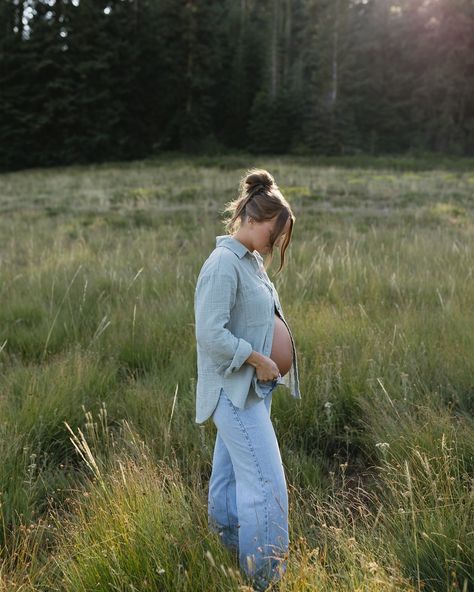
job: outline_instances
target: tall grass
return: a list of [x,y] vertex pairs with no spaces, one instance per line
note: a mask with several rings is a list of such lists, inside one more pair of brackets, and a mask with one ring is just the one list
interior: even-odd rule
[[469,321],[474,302],[472,287],[473,233],[472,174],[463,162],[394,161],[314,162],[306,157],[248,159],[245,154],[218,159],[167,157],[126,164],[28,171],[0,176],[0,455],[0,590],[236,590],[246,585],[234,562],[206,529],[206,502],[215,432],[212,422],[199,426],[193,422],[196,372],[193,296],[196,277],[218,234],[224,233],[218,213],[235,193],[240,177],[250,165],[269,168],[292,205],[298,221],[283,273],[273,277],[298,346],[302,399],[295,402],[282,387],[276,390],[271,411],[289,484],[291,541],[288,569],[280,590],[473,590],[473,334]]

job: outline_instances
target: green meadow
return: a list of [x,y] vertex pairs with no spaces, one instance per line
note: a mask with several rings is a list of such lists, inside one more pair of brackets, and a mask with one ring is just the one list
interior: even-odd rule
[[287,476],[290,507],[290,546],[287,572],[279,587],[282,592],[474,591],[474,168],[468,160],[407,158],[321,159],[240,155],[188,158],[171,154],[134,162],[31,170],[0,175],[0,591],[93,591],[250,591],[234,559],[207,529],[207,489],[216,429],[212,422],[194,423],[196,371],[193,300],[196,276],[223,229],[220,216],[226,202],[236,197],[239,180],[248,168],[259,166],[270,170],[293,209],[297,220],[285,267],[277,276],[278,254],[269,269],[297,345],[302,399],[294,400],[284,386],[273,393],[272,416]]

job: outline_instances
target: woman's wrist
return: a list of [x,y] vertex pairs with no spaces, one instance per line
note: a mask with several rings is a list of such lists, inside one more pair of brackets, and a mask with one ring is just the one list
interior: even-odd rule
[[256,367],[260,365],[262,361],[265,356],[257,351],[253,350],[249,357],[245,360],[248,363],[256,368]]

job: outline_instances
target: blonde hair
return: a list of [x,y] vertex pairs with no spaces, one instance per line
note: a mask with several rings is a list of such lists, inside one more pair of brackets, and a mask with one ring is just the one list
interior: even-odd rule
[[283,267],[285,259],[285,252],[290,242],[295,218],[290,206],[280,191],[272,175],[264,169],[253,168],[247,171],[240,181],[239,186],[239,194],[237,198],[227,203],[222,213],[227,214],[224,220],[225,228],[228,233],[232,233],[238,229],[246,217],[250,216],[258,222],[271,219],[278,216],[270,239],[271,250],[265,266],[267,269],[273,259],[273,246],[290,218],[290,227],[281,246],[281,256],[280,265],[276,273],[280,272]]

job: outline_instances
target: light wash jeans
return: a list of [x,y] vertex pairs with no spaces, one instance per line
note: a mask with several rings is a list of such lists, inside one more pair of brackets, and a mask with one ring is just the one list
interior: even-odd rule
[[239,566],[257,590],[264,590],[270,583],[280,579],[286,569],[286,560],[282,558],[289,546],[288,525],[288,499],[285,475],[278,444],[270,416],[272,393],[277,384],[276,380],[259,383],[266,394],[263,399],[251,389],[244,410],[235,407],[223,389],[212,418],[218,430],[214,450],[212,471],[209,486],[208,507],[209,527],[212,532],[218,533],[224,546],[239,554]]

